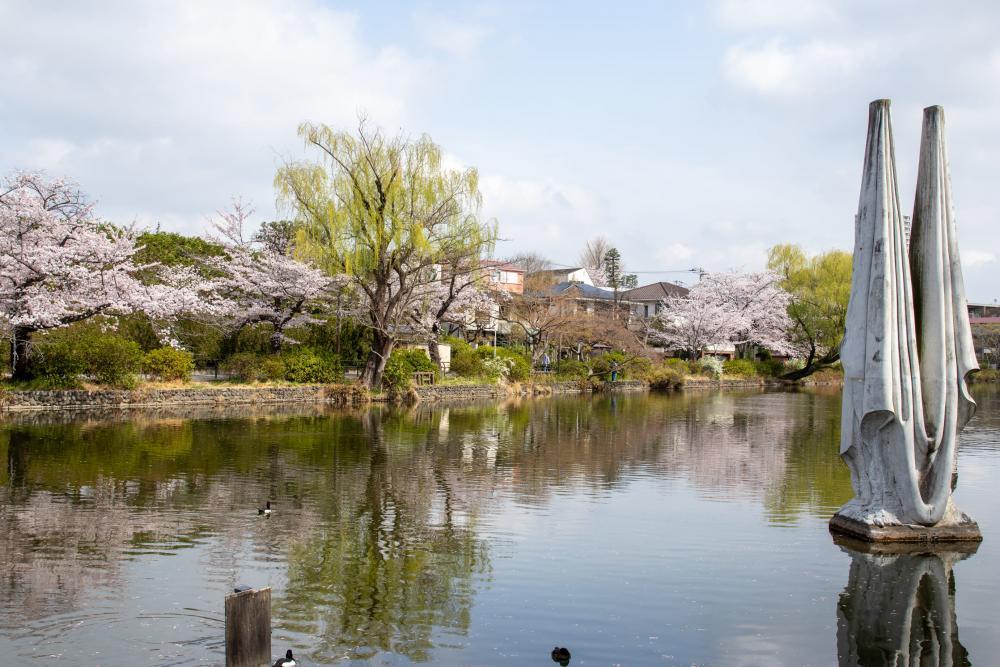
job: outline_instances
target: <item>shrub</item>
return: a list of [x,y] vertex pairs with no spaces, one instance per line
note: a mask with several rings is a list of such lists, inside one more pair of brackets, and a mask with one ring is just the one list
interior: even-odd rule
[[456,353],[453,352],[450,371],[462,377],[476,377],[484,375],[485,371],[482,360],[471,348]]
[[785,361],[783,365],[784,372],[788,372],[805,368],[805,360],[800,358],[793,358]]
[[164,381],[188,381],[194,369],[194,358],[190,352],[172,347],[163,347],[146,352],[143,362],[143,370],[148,375]]
[[409,386],[412,374],[416,372],[437,372],[437,367],[424,350],[416,348],[397,348],[392,352],[384,370],[382,383],[384,388],[396,392],[402,391]]
[[68,387],[79,386],[79,377],[85,374],[98,383],[118,388],[134,388],[137,383],[136,373],[140,370],[143,357],[141,349],[137,343],[92,325],[69,328],[53,332],[37,347],[32,362],[32,375],[44,385],[55,387]]
[[623,352],[612,351],[590,359],[590,369],[598,379],[609,380],[612,369],[618,367],[618,379],[645,379],[652,369],[652,362],[644,357],[627,357]]
[[723,364],[723,371],[725,375],[736,377],[744,377],[748,378],[756,376],[757,371],[753,362],[746,359],[732,359],[726,360]]
[[663,365],[674,370],[684,376],[685,376],[691,373],[690,362],[686,360],[674,357],[664,359]]
[[[505,380],[516,382],[523,382],[529,380],[531,373],[531,363],[526,355],[510,348],[486,346],[480,346],[476,351],[477,356],[481,359],[485,367],[486,375],[494,379],[500,377]],[[504,361],[505,368],[491,361],[495,358]]]
[[772,358],[755,361],[754,365],[757,375],[764,377],[777,377],[785,372],[785,364],[778,360]]
[[85,371],[86,367],[80,355],[76,354],[75,347],[69,339],[61,339],[43,343],[35,346],[31,359],[31,373],[34,380],[34,385],[44,389],[49,388],[76,388],[80,386],[79,378]]
[[231,355],[220,365],[223,371],[230,374],[237,379],[246,382],[250,382],[257,381],[261,376],[261,358],[256,354],[249,352],[242,352]]
[[285,361],[281,356],[271,356],[258,358],[257,377],[262,380],[268,380],[273,381],[286,379],[286,366]]
[[[339,360],[335,356],[318,354],[315,350],[307,347],[296,347],[281,356],[280,362],[283,362],[284,378],[290,382],[303,383],[320,383],[325,384],[337,382],[342,376]],[[274,361],[267,365],[261,364],[260,375],[265,376],[280,372]]]
[[144,356],[139,345],[133,341],[123,339],[117,336],[103,336],[94,341],[89,351],[85,351],[89,367],[88,372],[98,383],[121,388],[134,388],[137,383],[137,374],[140,370]]
[[586,379],[589,375],[590,371],[586,364],[581,361],[574,359],[564,359],[556,362],[553,366],[554,373],[558,378],[571,379]]
[[461,338],[453,336],[448,336],[442,338],[439,342],[443,344],[447,344],[451,346],[452,358],[461,353],[473,353],[473,348],[468,342]]
[[711,356],[707,356],[698,361],[701,372],[712,377],[717,378],[721,376],[723,372],[723,362],[719,357]]
[[1000,370],[987,368],[972,375],[972,381],[976,383],[991,383],[1000,382]]
[[686,373],[686,364],[684,364],[685,371],[678,370],[677,365],[664,364],[651,370],[648,377],[648,381],[651,389],[659,391],[669,391],[678,388],[684,384]]

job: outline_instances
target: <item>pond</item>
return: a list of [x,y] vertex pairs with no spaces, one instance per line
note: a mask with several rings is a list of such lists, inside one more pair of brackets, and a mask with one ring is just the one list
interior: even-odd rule
[[[549,398],[499,404],[354,411],[285,406],[224,411],[213,408],[112,413],[10,415],[0,430],[0,652],[4,664],[71,665],[220,664],[224,657],[222,600],[237,584],[273,587],[273,652],[292,648],[304,664],[545,665],[553,646],[569,647],[572,665],[882,665],[938,650],[926,664],[983,664],[1000,655],[1000,635],[992,627],[1000,606],[1000,393],[979,389],[979,412],[963,435],[957,504],[979,522],[986,539],[975,553],[873,555],[833,543],[826,520],[851,495],[848,471],[838,458],[839,391],[698,393]],[[268,499],[275,510],[269,518],[256,511]]]

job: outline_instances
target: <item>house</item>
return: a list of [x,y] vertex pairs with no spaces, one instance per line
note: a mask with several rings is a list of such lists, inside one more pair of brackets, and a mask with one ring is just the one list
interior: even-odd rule
[[1000,304],[994,303],[990,304],[984,303],[967,303],[970,320],[974,323],[977,318],[995,318],[1000,317]]
[[489,283],[489,288],[513,294],[523,294],[525,272],[515,264],[497,260],[484,260],[479,264]]
[[612,291],[579,282],[561,282],[545,290],[542,295],[563,303],[572,303],[573,312],[581,312],[592,313],[600,309],[610,309],[614,307],[615,299]]
[[621,301],[628,304],[633,318],[649,319],[659,313],[662,307],[661,302],[668,297],[685,296],[690,291],[682,286],[662,281],[620,292],[619,296]]
[[535,285],[555,285],[565,283],[579,283],[587,286],[594,287],[594,282],[589,271],[581,267],[553,269],[534,272],[529,275]]

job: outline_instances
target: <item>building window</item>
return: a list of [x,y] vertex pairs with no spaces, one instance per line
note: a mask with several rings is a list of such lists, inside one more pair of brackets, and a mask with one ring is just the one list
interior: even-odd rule
[[647,304],[645,305],[644,306],[644,317],[648,318],[649,316],[649,305]]

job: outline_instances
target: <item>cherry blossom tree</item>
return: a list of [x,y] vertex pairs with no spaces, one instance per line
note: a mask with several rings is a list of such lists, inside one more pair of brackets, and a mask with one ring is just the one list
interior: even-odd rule
[[274,234],[248,238],[246,226],[255,211],[237,198],[229,211],[219,212],[219,219],[213,223],[218,235],[210,239],[222,245],[225,252],[223,256],[206,258],[205,263],[221,275],[213,280],[214,289],[226,314],[237,331],[253,324],[269,322],[273,329],[270,340],[272,351],[279,352],[283,342],[297,343],[285,333],[287,329],[321,321],[314,317],[314,313],[327,307],[329,298],[340,281],[309,264],[289,256],[287,243],[274,243]]
[[745,353],[750,346],[759,346],[778,354],[790,354],[795,351],[789,340],[789,332],[792,326],[786,311],[790,296],[777,286],[778,276],[769,272],[755,273],[723,273],[707,274],[685,295],[665,299],[661,310],[655,318],[656,328],[651,337],[671,347],[684,350],[697,357],[713,346],[731,344]]
[[663,307],[654,319],[657,325],[650,337],[661,342],[670,349],[683,350],[698,359],[709,347],[724,345],[737,336],[738,332],[747,326],[747,322],[727,304],[705,300],[693,289],[688,295],[671,297],[664,300]]
[[491,320],[497,321],[501,305],[510,298],[505,292],[489,289],[487,277],[482,267],[475,265],[470,268],[453,269],[441,266],[437,280],[430,281],[416,289],[412,302],[412,322],[417,334],[426,338],[431,359],[440,365],[437,343],[444,325],[450,324],[462,327],[476,319],[479,314],[488,313]]
[[791,299],[791,295],[779,286],[780,278],[776,273],[769,271],[748,273],[728,272],[704,274],[694,290],[704,301],[721,304],[728,307],[739,316],[742,326],[729,342],[735,345],[741,357],[745,357],[752,346],[762,347],[778,354],[795,354],[795,349],[790,341],[790,333],[793,325],[786,312]]
[[134,256],[137,250],[136,233],[131,229],[120,228],[95,218],[93,204],[69,181],[49,178],[39,173],[15,172],[0,181],[0,321],[10,340],[12,376],[16,379],[28,379],[32,335],[37,332],[64,326],[100,315],[122,315],[142,310],[155,318],[165,318],[186,310],[202,307],[203,282],[196,274],[178,271],[173,280],[147,286],[139,278],[139,273],[153,267],[135,265]]

